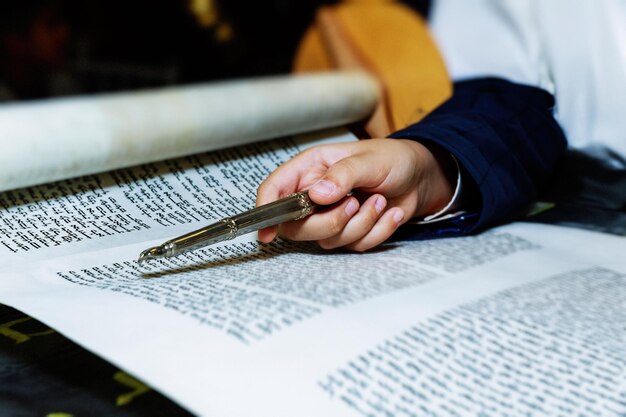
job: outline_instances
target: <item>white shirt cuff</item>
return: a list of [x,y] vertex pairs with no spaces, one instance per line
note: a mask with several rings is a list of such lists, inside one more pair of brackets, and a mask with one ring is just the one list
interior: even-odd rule
[[457,178],[455,191],[449,203],[442,209],[436,213],[427,216],[420,220],[412,222],[416,224],[425,224],[437,222],[458,216],[466,212],[463,210],[457,210],[460,204],[462,193],[462,179],[461,170],[458,162],[454,155],[450,154],[455,163],[457,174]]

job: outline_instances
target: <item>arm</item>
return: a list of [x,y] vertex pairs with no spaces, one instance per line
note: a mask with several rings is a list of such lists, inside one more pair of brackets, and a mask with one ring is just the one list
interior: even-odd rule
[[476,206],[472,209],[478,214],[455,224],[454,233],[466,233],[496,222],[503,221],[532,201],[537,195],[541,185],[551,174],[558,159],[566,148],[566,141],[563,133],[552,115],[553,97],[541,89],[494,78],[486,78],[456,83],[453,97],[420,122],[393,134],[392,137],[413,139],[425,144],[433,144],[446,150],[455,156],[464,170],[464,180],[471,183],[463,185],[475,194]]

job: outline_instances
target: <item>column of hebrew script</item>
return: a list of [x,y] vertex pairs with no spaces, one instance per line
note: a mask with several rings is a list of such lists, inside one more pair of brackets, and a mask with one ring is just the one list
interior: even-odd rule
[[319,381],[319,386],[329,397],[362,416],[411,416],[416,414],[445,417],[462,415],[535,416],[558,415],[621,416],[626,413],[626,327],[626,275],[600,267],[596,267],[558,275],[535,283],[504,291],[490,297],[460,306],[416,325],[390,339],[382,341]]
[[[260,246],[254,241],[244,239],[228,244],[205,248],[185,255],[140,266],[133,260],[114,262],[58,272],[58,276],[71,283],[127,295],[155,304],[229,335],[246,344],[262,340],[292,326],[330,310],[344,307],[392,292],[422,285],[446,276],[441,271],[450,266],[456,272],[538,247],[529,241],[507,233],[492,233],[463,240],[406,243],[395,246],[391,252],[376,252],[367,254],[335,253],[331,258],[315,244],[279,241],[269,245]],[[332,279],[319,272],[332,269]],[[449,251],[450,245],[458,250]]]
[[[14,254],[42,258],[61,254],[134,242],[169,234],[174,235],[249,208],[254,207],[257,186],[271,171],[312,143],[287,138],[202,154],[94,175],[0,193],[0,259],[9,259]],[[338,136],[338,140],[347,140],[348,136]],[[163,229],[173,229],[164,234]]]

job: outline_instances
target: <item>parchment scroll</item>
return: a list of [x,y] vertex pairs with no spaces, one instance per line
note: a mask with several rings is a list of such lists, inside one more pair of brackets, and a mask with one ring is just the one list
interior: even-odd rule
[[0,106],[0,191],[18,188],[216,149],[240,145],[254,141],[346,124],[364,118],[374,109],[378,96],[377,83],[363,73],[328,73],[321,74],[264,78],[196,85],[139,92],[48,100]]

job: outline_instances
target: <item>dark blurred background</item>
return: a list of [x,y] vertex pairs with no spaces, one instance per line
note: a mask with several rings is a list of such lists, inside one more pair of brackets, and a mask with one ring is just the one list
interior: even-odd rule
[[3,2],[0,7],[1,31],[0,79],[6,98],[29,99],[57,95],[122,90],[243,76],[287,72],[297,41],[312,18],[316,5],[329,2],[314,0],[252,2],[248,1],[180,0],[155,1],[143,0],[122,1],[116,0],[12,0]]
[[[126,90],[211,80],[288,72],[298,41],[312,20],[317,6],[338,2],[333,0],[275,0],[255,1],[233,0],[128,0],[7,0],[0,3],[0,100],[20,100],[62,95]],[[406,1],[423,12],[427,2],[422,0]]]

